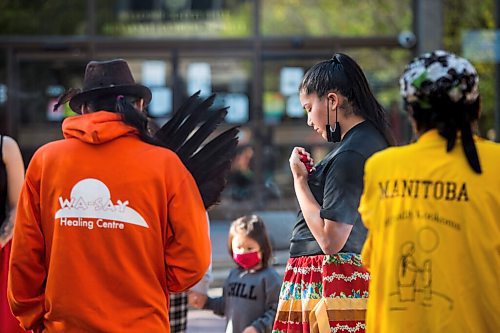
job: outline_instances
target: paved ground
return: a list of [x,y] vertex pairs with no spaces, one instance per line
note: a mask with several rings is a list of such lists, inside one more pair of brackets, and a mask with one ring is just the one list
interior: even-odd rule
[[214,315],[212,311],[204,310],[190,309],[188,312],[188,318],[187,333],[225,333],[225,319],[221,317]]
[[[211,221],[210,229],[212,244],[213,268],[214,282],[208,296],[215,297],[222,295],[222,289],[218,287],[222,284],[223,279],[227,276],[229,267],[233,264],[227,250],[227,239],[230,221]],[[187,333],[225,333],[225,318],[214,315],[212,311],[193,309],[190,308],[188,312],[188,320]]]

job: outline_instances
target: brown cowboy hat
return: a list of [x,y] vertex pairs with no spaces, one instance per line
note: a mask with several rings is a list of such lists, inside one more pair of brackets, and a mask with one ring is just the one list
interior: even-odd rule
[[77,91],[69,100],[69,105],[72,110],[77,113],[81,113],[80,110],[82,104],[97,97],[117,94],[127,96],[132,96],[143,99],[146,106],[151,101],[152,95],[150,89],[140,84],[136,84],[129,67],[126,61],[122,59],[115,59],[107,61],[92,61],[87,64],[85,72],[82,91]]

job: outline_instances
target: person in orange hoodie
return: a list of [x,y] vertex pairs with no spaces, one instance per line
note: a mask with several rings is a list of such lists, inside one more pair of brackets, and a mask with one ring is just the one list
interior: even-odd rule
[[201,279],[209,267],[211,250],[205,209],[200,193],[192,176],[175,153],[157,145],[149,134],[144,107],[151,99],[151,91],[146,87],[135,83],[126,61],[117,59],[103,62],[92,61],[86,67],[83,90],[69,99],[69,106],[80,115],[68,118],[62,124],[64,139],[46,144],[35,153],[29,165],[19,201],[13,239],[8,288],[8,298],[12,310],[24,329],[32,329],[36,332],[169,332],[169,293],[187,290]]

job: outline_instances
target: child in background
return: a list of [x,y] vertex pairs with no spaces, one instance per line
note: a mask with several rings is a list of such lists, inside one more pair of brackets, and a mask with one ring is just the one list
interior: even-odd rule
[[228,244],[229,252],[238,267],[231,270],[229,275],[224,284],[222,297],[211,298],[206,295],[191,291],[188,297],[190,305],[197,308],[210,309],[216,314],[227,318],[226,333],[258,333],[271,332],[272,326],[276,313],[281,282],[281,278],[273,268],[269,267],[269,263],[272,256],[271,244],[263,221],[257,215],[248,215],[236,219],[232,224],[229,231]]

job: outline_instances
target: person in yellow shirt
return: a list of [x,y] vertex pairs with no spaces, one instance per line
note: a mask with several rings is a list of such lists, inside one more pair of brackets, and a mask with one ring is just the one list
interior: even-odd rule
[[371,274],[366,323],[367,332],[491,332],[500,329],[500,299],[497,294],[500,281],[500,225],[498,217],[500,213],[500,145],[483,140],[472,133],[480,112],[479,78],[476,71],[469,61],[448,52],[438,50],[413,59],[407,66],[400,80],[401,93],[418,135],[417,141],[407,146],[390,148],[373,155],[365,165],[364,191],[358,208],[369,234],[362,250],[362,260]]

